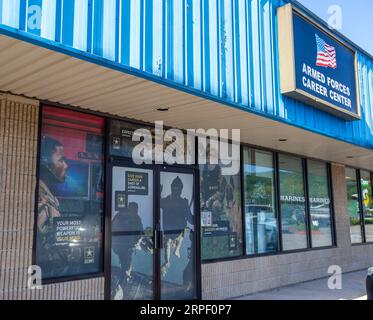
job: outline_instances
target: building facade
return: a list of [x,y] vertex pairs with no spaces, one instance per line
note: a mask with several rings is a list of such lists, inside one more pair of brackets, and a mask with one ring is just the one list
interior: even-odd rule
[[[322,21],[296,2],[281,0],[166,0],[0,0],[0,226],[0,299],[225,299],[328,276],[331,266],[339,266],[343,273],[363,269],[373,265],[373,57],[340,34],[330,30]],[[236,173],[225,174],[227,159],[200,165],[200,144],[196,137],[184,140],[189,129],[240,129],[239,159]],[[157,137],[154,121],[163,121],[161,144],[172,159],[196,160],[177,164],[157,163],[154,150]],[[139,166],[132,155],[141,140],[144,147],[139,155],[148,162]],[[219,145],[211,143],[202,146],[212,158],[219,156]],[[181,145],[167,135],[170,128],[180,129]],[[150,133],[151,140],[140,139],[141,133]],[[40,275],[43,287],[35,289]]]

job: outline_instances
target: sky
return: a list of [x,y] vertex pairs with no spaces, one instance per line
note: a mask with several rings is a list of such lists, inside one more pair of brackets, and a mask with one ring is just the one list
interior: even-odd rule
[[373,0],[297,0],[303,5],[327,22],[331,16],[328,12],[329,7],[333,5],[338,5],[341,9],[342,16],[341,23],[341,27],[338,31],[350,39],[373,56]]

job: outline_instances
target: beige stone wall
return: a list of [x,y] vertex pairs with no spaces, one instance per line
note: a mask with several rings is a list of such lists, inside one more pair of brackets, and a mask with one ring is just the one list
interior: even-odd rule
[[37,101],[30,100],[3,94],[0,94],[0,300],[9,299],[103,299],[104,281],[100,278],[88,280],[63,283],[45,286],[40,290],[28,290],[27,285],[28,276],[27,269],[32,263],[32,255],[34,220],[34,203],[35,195],[38,122],[39,109]]
[[351,246],[348,215],[347,210],[347,201],[344,166],[332,164],[333,190],[337,238],[337,248],[271,256],[238,260],[234,261],[206,264],[202,265],[202,298],[207,299],[222,299],[240,296],[300,282],[321,278],[329,276],[327,268],[331,265],[338,265],[342,268],[342,272],[346,272],[363,269],[373,266],[373,245]]

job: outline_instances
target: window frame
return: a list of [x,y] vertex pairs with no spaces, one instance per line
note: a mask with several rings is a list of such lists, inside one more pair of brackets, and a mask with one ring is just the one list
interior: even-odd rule
[[41,284],[46,285],[91,279],[102,278],[105,276],[106,243],[106,220],[106,208],[107,204],[106,197],[106,180],[107,160],[108,154],[106,153],[108,145],[107,140],[107,117],[101,114],[93,112],[87,112],[79,108],[72,108],[49,102],[40,101],[39,110],[38,109],[37,157],[35,163],[36,169],[36,173],[35,177],[36,181],[35,185],[34,212],[34,221],[32,231],[33,231],[32,248],[32,264],[37,266],[37,244],[38,228],[37,224],[38,214],[39,189],[40,183],[40,170],[41,150],[43,118],[43,113],[44,107],[49,107],[58,108],[84,114],[97,116],[102,118],[104,123],[103,134],[103,147],[104,153],[102,161],[104,176],[103,194],[104,193],[102,206],[103,210],[101,219],[102,223],[101,228],[102,235],[101,244],[100,271],[92,273],[87,273],[70,275],[57,277],[41,278]]
[[373,195],[373,172],[368,170],[354,167],[350,166],[345,166],[345,168],[348,168],[352,170],[355,170],[356,174],[358,193],[358,197],[360,221],[360,226],[362,234],[362,242],[358,243],[352,243],[351,241],[351,246],[354,246],[369,245],[373,244],[373,241],[367,241],[367,238],[365,224],[365,217],[363,207],[362,197],[361,178],[361,171],[365,171],[365,172],[369,173],[372,193]]
[[[288,254],[321,250],[325,250],[337,248],[337,240],[336,229],[335,212],[333,192],[333,184],[331,167],[331,163],[329,162],[314,158],[308,157],[303,157],[292,153],[279,151],[277,150],[258,146],[245,143],[241,143],[240,150],[241,159],[240,163],[241,175],[241,190],[243,226],[243,241],[246,241],[246,235],[244,205],[244,164],[243,157],[244,149],[252,149],[260,151],[269,152],[273,153],[274,163],[275,195],[275,214],[278,225],[278,242],[279,240],[278,250],[274,252],[265,253],[247,254],[246,243],[243,243],[243,256],[221,258],[217,259],[201,260],[201,264],[206,264],[247,259],[269,256],[274,256]],[[329,197],[331,202],[330,209],[331,219],[332,245],[328,246],[316,247],[307,246],[307,248],[283,251],[283,245],[281,219],[280,192],[279,187],[280,182],[279,175],[279,154],[288,155],[302,159],[302,163],[312,160],[325,164],[327,168],[327,176]],[[306,202],[309,202],[308,186],[305,186],[305,192]],[[308,220],[307,216],[310,216],[310,212],[306,208],[306,220]],[[304,171],[304,175],[308,176],[308,172]],[[311,229],[307,227],[309,233],[311,234]]]

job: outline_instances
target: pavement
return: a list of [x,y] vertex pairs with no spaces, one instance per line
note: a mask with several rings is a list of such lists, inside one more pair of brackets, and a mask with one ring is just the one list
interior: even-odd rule
[[237,300],[367,300],[366,291],[366,284],[367,270],[363,270],[361,271],[351,272],[342,274],[342,289],[338,289],[332,290],[328,288],[328,278],[325,278],[311,281],[293,285],[262,292],[244,296],[234,299]]

